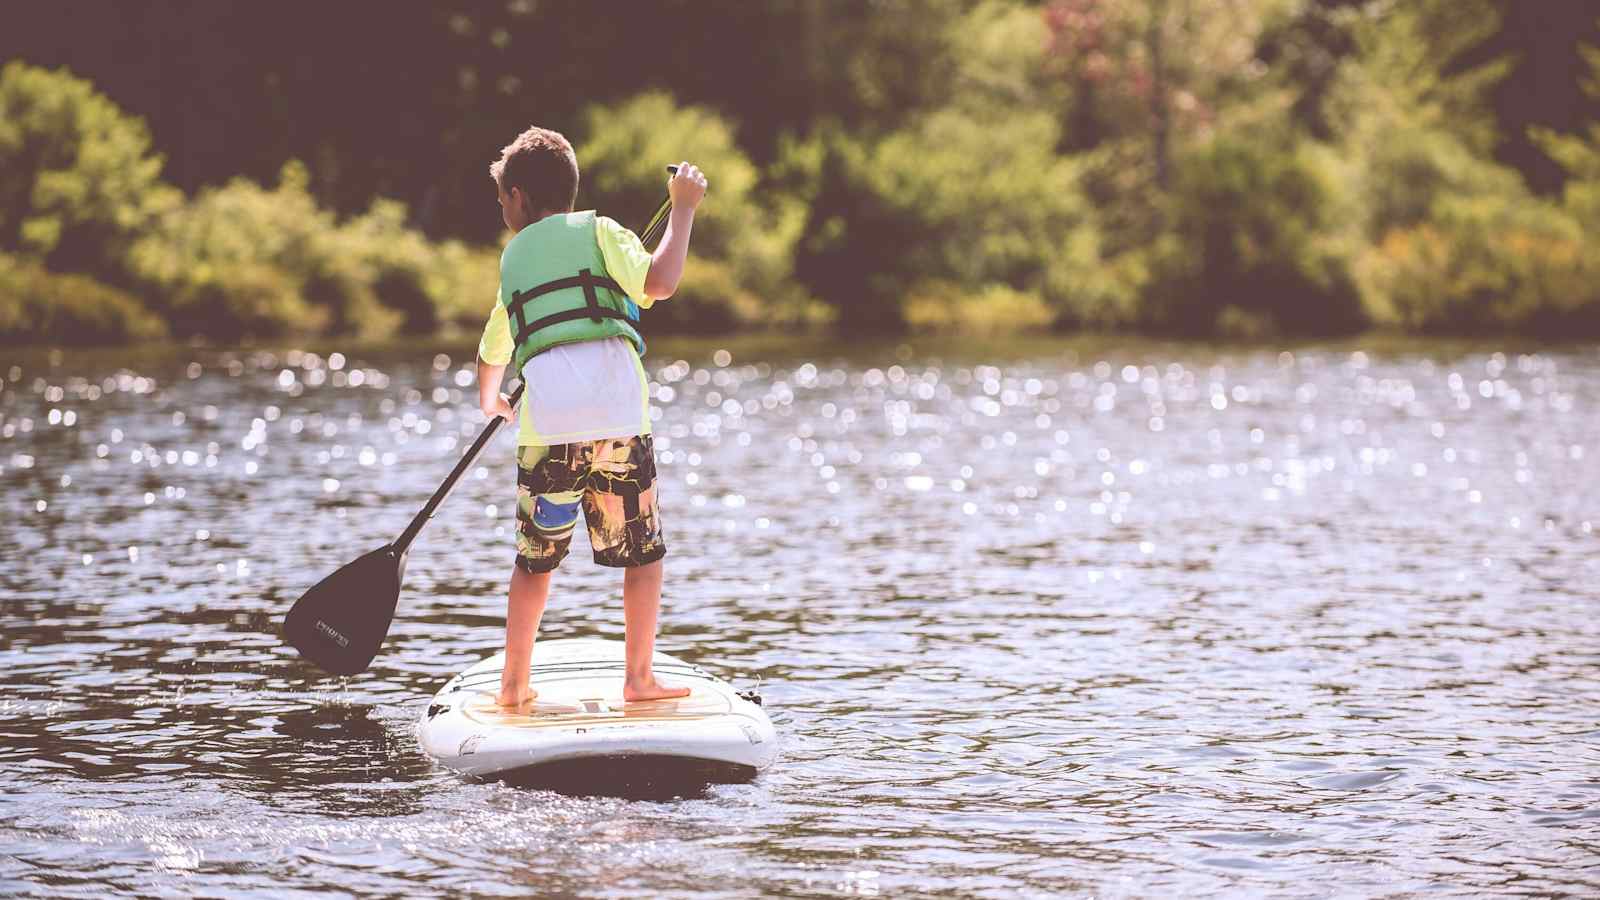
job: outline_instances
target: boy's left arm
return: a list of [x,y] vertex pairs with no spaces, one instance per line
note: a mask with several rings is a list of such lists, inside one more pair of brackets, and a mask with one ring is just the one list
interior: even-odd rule
[[686,161],[680,163],[668,184],[672,207],[664,230],[649,267],[644,289],[654,300],[669,297],[676,291],[682,277],[695,213],[707,190],[707,180],[699,168]]

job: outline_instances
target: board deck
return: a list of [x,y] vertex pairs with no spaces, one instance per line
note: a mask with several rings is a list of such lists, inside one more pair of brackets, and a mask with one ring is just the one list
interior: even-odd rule
[[776,733],[761,706],[737,694],[726,682],[698,667],[658,652],[653,663],[658,679],[666,685],[690,687],[689,697],[631,702],[623,699],[624,643],[594,639],[538,641],[530,681],[537,695],[528,706],[507,710],[496,703],[504,661],[501,653],[481,661],[449,681],[428,706],[419,725],[419,740],[425,751],[447,767],[469,774],[496,776],[556,762],[627,757],[660,757],[722,764],[758,771],[776,756]]

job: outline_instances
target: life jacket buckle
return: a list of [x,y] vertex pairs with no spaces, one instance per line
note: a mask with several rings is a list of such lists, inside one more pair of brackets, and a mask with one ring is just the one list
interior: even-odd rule
[[596,323],[601,323],[604,318],[596,289],[599,280],[594,277],[590,269],[586,268],[580,270],[579,275],[580,283],[585,296],[585,301],[590,311],[590,319]]

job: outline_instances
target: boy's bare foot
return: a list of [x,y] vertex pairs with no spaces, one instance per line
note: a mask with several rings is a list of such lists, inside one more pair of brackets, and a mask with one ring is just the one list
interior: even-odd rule
[[497,705],[504,709],[518,710],[529,705],[537,696],[537,692],[530,689],[526,693],[510,696],[503,692],[497,696]]
[[623,694],[625,700],[630,702],[682,698],[692,693],[689,687],[669,687],[659,684],[652,675],[645,680],[626,679]]

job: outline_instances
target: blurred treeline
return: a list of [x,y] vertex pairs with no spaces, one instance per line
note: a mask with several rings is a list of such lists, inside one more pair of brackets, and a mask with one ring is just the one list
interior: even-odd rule
[[1432,333],[1600,335],[1600,8],[1584,0],[795,0],[649,3],[446,0],[424,3],[55,0],[0,10],[0,286],[0,340],[90,342],[173,336],[230,340],[286,334],[419,332],[480,325],[494,292],[501,223],[486,165],[528,123],[558,128],[574,140],[584,174],[579,203],[639,224],[662,193],[662,163],[691,158],[712,177],[683,291],[648,314],[650,332],[814,327],[861,333],[1125,329],[1194,336],[1329,335],[1373,327]]

